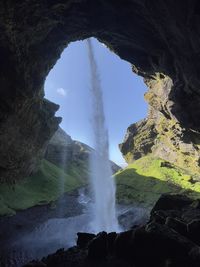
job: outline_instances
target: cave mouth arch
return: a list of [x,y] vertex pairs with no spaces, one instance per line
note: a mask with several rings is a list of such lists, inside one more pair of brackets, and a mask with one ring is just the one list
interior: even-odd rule
[[[195,174],[200,173],[200,133],[200,105],[200,55],[199,51],[200,43],[199,36],[200,6],[198,1],[194,0],[171,1],[155,0],[75,0],[65,1],[61,0],[39,1],[31,0],[29,1],[0,1],[0,54],[1,58],[0,75],[1,86],[0,99],[0,181],[13,182],[27,176],[38,168],[47,145],[57,128],[60,120],[54,116],[58,106],[45,100],[43,89],[45,78],[60,56],[63,50],[70,42],[87,38],[93,36],[104,43],[119,56],[133,65],[133,71],[144,78],[149,90],[146,96],[155,113],[151,114],[152,129],[156,126],[161,137],[155,147],[157,155],[166,156],[168,161],[175,161],[178,165],[188,169],[193,169]],[[127,144],[124,148],[124,153],[128,152],[129,140],[127,140]],[[168,154],[162,152],[163,144],[167,145],[165,150]],[[175,139],[170,138],[170,133],[174,134]]]
[[[131,65],[127,62],[121,59],[104,45],[94,38],[92,40],[100,70],[101,82],[102,83],[106,115],[109,132],[111,159],[119,165],[125,166],[125,162],[118,148],[118,144],[124,139],[125,131],[129,125],[147,117],[147,105],[144,99],[144,95],[147,90],[142,78],[132,72]],[[74,139],[92,146],[90,115],[91,111],[90,94],[88,59],[86,41],[82,41],[72,42],[63,52],[59,60],[46,78],[45,87],[45,98],[60,105],[60,107],[56,115],[62,117],[61,127]]]
[[[2,15],[0,21],[1,38],[0,43],[2,62],[0,76],[2,88],[0,94],[2,100],[0,107],[1,118],[0,177],[0,181],[14,181],[28,175],[33,172],[42,157],[43,152],[48,141],[55,131],[60,121],[54,117],[57,106],[44,100],[43,88],[45,79],[66,46],[73,41],[85,39],[93,36],[105,44],[123,59],[131,63],[135,72],[144,77],[147,85],[150,89],[154,87],[155,91],[159,92],[159,81],[165,89],[164,99],[158,94],[149,95],[150,99],[158,100],[160,112],[171,121],[176,120],[180,127],[181,134],[188,143],[194,143],[194,139],[199,140],[199,127],[200,110],[199,83],[200,60],[198,51],[199,43],[199,24],[197,20],[199,7],[195,1],[189,2],[185,0],[180,9],[180,2],[172,2],[137,0],[116,1],[112,0],[102,1],[81,0],[75,1],[41,1],[39,4],[32,0],[27,2],[0,4]],[[163,75],[171,78],[162,80]],[[194,137],[190,134],[192,129]]]

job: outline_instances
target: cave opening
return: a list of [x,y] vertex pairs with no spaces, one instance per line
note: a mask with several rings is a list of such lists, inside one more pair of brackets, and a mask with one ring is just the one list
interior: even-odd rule
[[[91,118],[92,107],[90,90],[89,75],[89,68],[86,41],[77,41],[70,44],[63,52],[60,58],[46,79],[45,86],[45,98],[60,105],[56,115],[62,117],[61,130],[60,134],[64,136],[70,144],[66,144],[66,148],[63,153],[61,147],[61,143],[57,145],[56,158],[61,150],[59,160],[52,157],[52,150],[47,148],[46,159],[65,169],[65,171],[70,173],[82,168],[83,158],[79,159],[78,150],[87,150],[86,146],[94,147],[94,141],[92,137]],[[147,90],[142,78],[132,72],[131,64],[121,59],[101,42],[93,38],[92,40],[101,78],[103,93],[103,100],[105,108],[105,117],[109,132],[110,154],[110,159],[116,164],[123,168],[126,164],[119,150],[118,144],[121,143],[124,137],[126,128],[131,124],[145,118],[147,114],[147,105],[144,100],[144,95]],[[74,233],[82,230],[91,232],[91,228],[87,228],[86,218],[75,217],[75,227],[70,226],[70,230]],[[79,204],[87,205],[90,198],[87,191],[87,187],[80,188],[78,198]],[[118,207],[118,217],[124,213],[129,212],[132,217],[133,208],[129,209],[129,205],[121,206]],[[144,219],[145,213],[136,207],[135,211],[137,220]],[[62,194],[65,192],[64,187],[63,175],[60,176],[60,189]],[[75,153],[70,142],[75,139],[76,144]],[[63,205],[69,205],[61,200],[59,204],[63,210]],[[60,237],[62,242],[70,242],[65,239],[61,233]],[[82,220],[82,225],[77,225],[77,220]],[[75,239],[73,235],[70,240],[72,245]],[[65,217],[61,212],[60,217]],[[129,229],[126,225],[124,229]],[[65,228],[67,232],[70,231]]]
[[[127,127],[134,123],[144,119],[147,115],[147,104],[144,98],[147,88],[142,78],[133,72],[130,63],[122,59],[102,43],[92,37],[100,72],[103,91],[103,97],[108,128],[110,148],[110,159],[123,167],[126,163],[119,149],[118,145],[123,141]],[[89,68],[87,54],[86,41],[83,40],[70,43],[48,75],[46,79],[44,89],[46,98],[60,106],[55,116],[63,117],[60,125],[72,138],[93,147],[93,141],[91,133],[91,115],[90,117],[91,108],[89,76]]]
[[[25,180],[25,189],[23,183],[15,191],[10,194],[10,199],[15,198],[17,194],[20,201],[15,203],[19,210],[22,204],[28,205],[32,202],[36,205],[45,205],[37,208],[32,212],[39,216],[32,227],[25,225],[21,231],[21,237],[13,233],[14,242],[8,241],[9,250],[6,254],[5,262],[10,260],[19,266],[34,258],[40,258],[62,247],[68,248],[74,245],[76,241],[76,233],[80,231],[91,231],[87,228],[89,215],[86,208],[91,199],[88,195],[88,189],[83,181],[88,174],[88,167],[84,162],[93,145],[90,113],[91,113],[91,105],[89,89],[89,68],[85,41],[77,41],[69,44],[47,77],[44,87],[45,98],[60,106],[55,116],[62,117],[61,130],[59,134],[59,142],[53,137],[48,145],[45,157],[38,172]],[[146,117],[147,111],[147,105],[143,98],[147,88],[142,78],[134,73],[131,68],[131,64],[121,59],[102,43],[93,38],[94,47],[101,75],[106,119],[108,125],[110,148],[109,152],[112,163],[112,169],[114,173],[126,165],[118,146],[123,140],[126,129],[129,125]],[[128,229],[134,221],[146,220],[147,216],[145,209],[121,204],[117,208],[117,215],[120,219],[124,229]],[[25,209],[21,216],[17,214],[17,220],[21,221],[22,216],[28,216]],[[9,207],[7,212],[13,212]],[[13,248],[17,255],[13,255]],[[67,149],[67,154],[62,152]],[[48,211],[44,212],[45,207]],[[47,216],[51,213],[50,218]]]

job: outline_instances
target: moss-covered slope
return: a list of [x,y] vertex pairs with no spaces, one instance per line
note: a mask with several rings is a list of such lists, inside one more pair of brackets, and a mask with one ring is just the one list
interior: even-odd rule
[[70,192],[86,184],[86,177],[88,177],[88,169],[84,164],[84,162],[79,162],[79,166],[77,169],[77,166],[72,164],[69,168],[67,173],[62,170],[55,165],[51,163],[46,160],[43,160],[40,167],[39,171],[35,174],[19,182],[15,185],[11,186],[3,183],[0,187],[0,215],[11,215],[15,214],[16,210],[22,210],[36,205],[40,205],[54,201],[58,198],[62,191],[60,190],[59,183],[59,179],[63,178],[64,184],[64,192]]
[[186,170],[178,168],[163,160],[156,158],[151,155],[140,158],[126,168],[116,174],[117,190],[117,197],[118,201],[126,203],[134,203],[141,204],[145,206],[152,206],[162,193],[181,193],[193,196],[194,197],[200,197],[200,176],[190,174],[190,172]]
[[[50,141],[46,150],[45,157],[42,161],[38,171],[34,174],[23,180],[19,180],[15,185],[1,184],[0,187],[0,215],[10,215],[15,214],[16,211],[26,209],[38,205],[49,203],[58,199],[60,195],[66,192],[71,192],[78,188],[87,184],[90,170],[89,165],[90,154],[94,152],[92,148],[80,142],[72,140],[70,136],[63,131],[60,127]],[[121,168],[111,161],[110,161],[113,172],[117,171]]]

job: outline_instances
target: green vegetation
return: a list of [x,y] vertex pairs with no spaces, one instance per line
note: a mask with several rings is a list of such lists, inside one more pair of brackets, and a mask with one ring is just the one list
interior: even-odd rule
[[162,193],[186,193],[192,197],[200,197],[200,176],[199,181],[197,176],[192,175],[187,171],[176,167],[163,160],[154,157],[150,155],[148,155],[136,161],[123,170],[120,171],[115,175],[117,184],[117,198],[119,202],[130,203],[139,203],[146,206],[152,206]]
[[[116,173],[117,191],[117,198],[119,202],[128,204],[135,203],[140,204],[147,207],[151,207],[162,193],[183,193],[195,198],[200,197],[200,178],[198,175],[194,176],[187,171],[176,167],[165,161],[149,155],[138,160],[131,164],[126,168]],[[10,186],[6,184],[1,185],[0,190],[0,215],[13,215],[18,210],[22,210],[36,205],[40,205],[53,202],[58,198],[60,193],[58,181],[62,175],[64,179],[64,192],[72,192],[80,187],[86,185],[88,176],[88,167],[85,161],[72,162],[68,167],[66,172],[46,160],[43,160],[38,172],[13,186]]]
[[63,190],[66,192],[71,192],[80,187],[85,185],[86,181],[87,173],[87,169],[84,164],[79,162],[79,166],[72,163],[67,174],[62,170],[53,164],[47,161],[48,160],[43,160],[38,172],[13,186],[10,186],[6,184],[1,185],[0,190],[0,215],[14,215],[16,210],[22,210],[36,205],[40,205],[54,201],[58,198],[60,193],[58,180],[63,175],[65,185]]

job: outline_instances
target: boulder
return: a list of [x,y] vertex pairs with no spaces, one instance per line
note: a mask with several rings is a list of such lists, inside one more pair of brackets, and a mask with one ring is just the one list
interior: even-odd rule
[[151,216],[155,211],[162,210],[162,211],[169,210],[181,210],[186,207],[190,205],[192,202],[193,201],[189,198],[183,195],[182,195],[164,194],[160,196],[160,197],[153,208],[151,212]]
[[196,220],[192,220],[190,223],[189,222],[187,226],[188,234],[189,238],[193,241],[199,245],[200,245],[200,220],[198,219],[194,219]]
[[172,217],[167,217],[166,221],[165,222],[166,225],[170,228],[171,228],[182,235],[187,236],[188,234],[187,228],[187,224],[180,220]]
[[196,247],[190,250],[192,251],[189,252],[189,256],[191,259],[192,264],[191,267],[199,267],[200,265],[200,247]]
[[162,225],[155,223],[151,223],[146,225],[145,229],[151,239],[153,246],[153,248],[148,248],[154,250],[151,252],[160,255],[164,258],[170,258],[179,262],[183,262],[188,260],[188,255],[191,250],[198,247],[198,246],[191,241],[187,238],[181,235],[172,229],[166,226],[167,225]]
[[78,237],[77,242],[77,246],[80,248],[86,248],[91,240],[95,238],[96,236],[95,234],[87,233],[78,232],[77,235]]
[[131,254],[131,246],[132,240],[134,233],[133,229],[128,231],[122,232],[118,234],[117,235],[117,236],[114,243],[114,248],[116,257],[120,258],[124,258],[128,257],[129,258]]
[[112,233],[108,233],[107,236],[107,246],[108,254],[113,254],[114,252],[114,246],[117,235],[117,233],[115,232],[110,232]]
[[97,260],[102,260],[106,258],[108,253],[107,246],[107,233],[105,232],[100,232],[96,237],[91,240],[91,241],[88,245],[88,258],[90,259]]
[[40,261],[36,261],[34,260],[29,263],[23,266],[24,267],[44,267],[48,266],[44,263]]
[[200,199],[197,199],[193,201],[191,205],[191,207],[193,207],[195,209],[200,209]]

